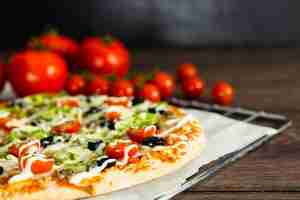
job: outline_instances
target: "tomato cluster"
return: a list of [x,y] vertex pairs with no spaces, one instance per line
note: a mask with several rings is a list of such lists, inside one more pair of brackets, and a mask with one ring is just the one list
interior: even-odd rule
[[[67,36],[52,31],[34,38],[29,41],[24,49],[11,55],[8,63],[0,62],[0,88],[2,90],[6,74],[18,97],[19,96],[27,96],[35,93],[46,92],[56,93],[65,90],[72,95],[82,94],[89,95],[96,94],[100,95],[125,96],[131,97],[134,96],[156,102],[167,99],[174,96],[177,84],[186,98],[193,99],[199,98],[204,93],[205,85],[199,74],[197,66],[191,63],[184,63],[178,66],[176,72],[177,78],[171,74],[160,70],[149,73],[150,75],[145,76],[141,74],[136,74],[130,77],[125,78],[129,70],[131,61],[129,52],[122,42],[110,36],[98,37],[94,36],[85,37],[80,43]],[[223,81],[216,83],[211,93],[215,102],[220,104],[227,105],[233,102],[234,90],[229,83]]]

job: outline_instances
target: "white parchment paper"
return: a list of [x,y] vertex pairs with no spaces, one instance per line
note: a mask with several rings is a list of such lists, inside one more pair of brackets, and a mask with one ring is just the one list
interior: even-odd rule
[[205,132],[207,143],[203,151],[198,158],[194,160],[189,164],[170,174],[146,183],[129,188],[96,197],[89,199],[98,200],[152,200],[168,191],[173,191],[180,187],[180,184],[184,182],[186,178],[196,173],[200,167],[227,154],[238,150],[246,146],[262,136],[276,134],[277,130],[270,128],[251,124],[231,119],[218,114],[195,110],[193,109],[186,110],[195,117],[200,120]]

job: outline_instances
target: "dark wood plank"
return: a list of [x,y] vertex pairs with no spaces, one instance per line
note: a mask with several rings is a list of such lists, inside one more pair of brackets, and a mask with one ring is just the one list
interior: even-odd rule
[[261,193],[255,192],[226,192],[222,193],[208,192],[195,192],[191,193],[183,193],[178,195],[173,199],[176,200],[241,200],[239,199],[247,200],[299,200],[300,198],[300,193],[296,192],[297,193],[279,192],[272,193],[268,192],[259,192]]

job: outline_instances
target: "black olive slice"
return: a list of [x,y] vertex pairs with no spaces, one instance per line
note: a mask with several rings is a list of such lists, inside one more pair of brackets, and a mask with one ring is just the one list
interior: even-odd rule
[[88,149],[92,151],[95,151],[99,146],[102,142],[100,139],[99,141],[93,142],[88,142]]
[[138,97],[134,97],[136,98],[133,98],[132,103],[133,106],[139,104],[143,102],[143,99]]
[[[103,157],[105,158],[102,158],[98,160],[97,161],[97,166],[102,166],[104,162],[111,159],[112,158],[107,157]],[[109,162],[106,167],[107,168],[114,166],[116,164],[116,160],[112,160],[114,161]]]
[[149,108],[148,111],[150,113],[156,113],[156,109],[154,108]]
[[165,145],[165,140],[163,138],[154,136],[152,137],[148,137],[143,140],[142,145],[147,145],[145,146],[153,147],[161,145]]
[[52,143],[53,143],[53,136],[48,136],[48,137],[41,139],[41,145],[45,148]]

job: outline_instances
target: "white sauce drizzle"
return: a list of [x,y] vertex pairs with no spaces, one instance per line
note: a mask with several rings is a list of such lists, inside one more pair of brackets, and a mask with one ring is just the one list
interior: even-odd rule
[[145,133],[146,132],[153,130],[156,132],[157,129],[155,125],[151,125],[144,128]]
[[[119,165],[123,166],[127,164],[129,159],[129,155],[128,155],[131,149],[139,147],[135,144],[133,144],[128,146],[127,146],[124,151],[124,157],[121,161],[117,162],[117,165]],[[134,155],[137,156],[139,155]]]
[[70,176],[69,182],[76,185],[80,184],[81,181],[85,179],[91,178],[96,176],[100,174],[99,173],[105,169],[109,163],[111,163],[115,162],[115,159],[108,159],[100,166],[95,167],[91,169],[87,172],[83,172],[76,174],[71,177]]
[[40,142],[36,140],[33,140],[29,142],[20,146],[19,151],[18,149],[19,154],[20,154],[24,153],[22,152],[26,150],[26,153],[31,154],[39,151],[40,149]]
[[[13,183],[29,179],[34,177],[34,175],[31,170],[32,165],[34,161],[38,160],[42,160],[44,159],[43,155],[39,154],[35,154],[34,157],[32,154],[30,158],[27,157],[27,156],[23,158],[28,158],[26,165],[24,169],[21,173],[14,176],[9,179],[9,183]],[[23,160],[22,161],[23,156],[20,161],[22,163]]]
[[161,137],[163,137],[167,136],[175,130],[180,128],[185,124],[189,122],[193,119],[190,115],[188,115],[184,117],[175,125],[177,126],[174,126],[166,130],[161,133],[160,134]]

